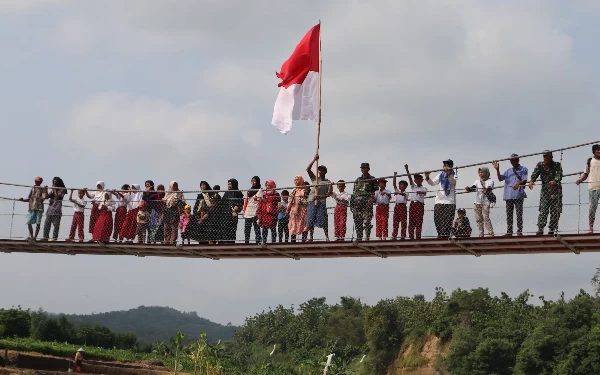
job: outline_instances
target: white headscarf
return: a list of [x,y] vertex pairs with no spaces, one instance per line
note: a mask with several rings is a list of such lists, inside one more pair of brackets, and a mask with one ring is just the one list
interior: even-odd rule
[[92,199],[93,202],[98,203],[98,204],[103,202],[104,201],[104,197],[105,183],[102,181],[97,181],[96,188],[97,186],[97,185],[101,185],[101,190],[97,191],[94,192],[94,195]]
[[[108,191],[104,191],[103,194],[102,200],[100,206],[101,207],[109,207],[109,211],[111,211],[110,207],[113,207],[115,203],[112,199],[112,193],[111,193]],[[107,193],[109,196],[109,198],[106,198]]]
[[173,191],[173,187],[178,182],[174,181],[171,181],[169,185],[169,190],[165,195],[164,199],[163,200],[168,208],[174,207],[177,203],[178,200],[183,200],[183,194],[179,191]]
[[136,209],[139,207],[139,203],[141,202],[143,197],[143,193],[140,189],[140,185],[138,184],[131,184],[131,187],[136,189],[137,190],[132,190],[128,193],[128,197],[127,199],[129,203],[128,202],[128,207],[131,211],[131,209]]

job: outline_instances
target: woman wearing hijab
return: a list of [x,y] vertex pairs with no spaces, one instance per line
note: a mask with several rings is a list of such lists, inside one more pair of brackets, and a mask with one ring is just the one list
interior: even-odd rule
[[103,181],[97,181],[96,190],[92,196],[85,187],[84,191],[88,199],[91,199],[92,206],[89,224],[89,233],[93,233],[95,225],[99,215],[98,205],[102,202],[104,198],[104,194],[105,184]]
[[47,187],[45,192],[46,196],[49,200],[48,208],[47,208],[42,241],[47,241],[49,237],[51,226],[54,226],[52,241],[57,241],[62,215],[62,201],[66,193],[66,187],[63,181],[60,177],[54,177],[51,191],[49,194]]
[[177,238],[178,234],[179,214],[179,208],[185,205],[183,194],[179,190],[177,181],[171,181],[169,185],[169,190],[162,199],[164,203],[163,215],[164,237],[165,244],[173,244]]
[[93,234],[92,239],[90,242],[95,241],[99,242],[106,243],[110,241],[110,237],[113,229],[113,220],[112,213],[115,208],[115,202],[111,199],[112,195],[109,191],[104,191],[103,196],[102,202],[98,205],[99,215],[97,221],[95,225]]
[[224,194],[222,199],[223,213],[221,219],[222,227],[221,242],[225,243],[226,242],[230,243],[235,242],[238,223],[238,215],[242,210],[244,202],[244,195],[240,190],[239,192],[238,181],[233,178],[228,181],[228,191]]
[[261,188],[260,179],[258,176],[254,176],[251,180],[251,189],[247,191],[244,203],[243,214],[245,221],[245,229],[244,233],[245,237],[245,243],[249,243],[251,230],[254,226],[255,239],[256,243],[261,243],[261,232],[258,223],[257,211],[259,199],[263,196],[263,191]]
[[164,204],[163,198],[165,197],[165,189],[164,185],[160,184],[157,187],[157,191],[150,195],[148,199],[148,203],[150,208],[149,233],[148,238],[148,243],[164,242],[163,218]]
[[122,225],[120,236],[125,239],[128,243],[132,243],[136,235],[137,225],[137,216],[139,205],[143,197],[143,193],[140,189],[140,184],[132,184],[131,189],[128,193],[124,194],[126,198],[128,207],[128,211],[123,226]]
[[223,227],[223,215],[225,207],[223,200],[219,193],[221,189],[220,185],[214,185],[212,189],[213,191],[209,193],[210,199],[212,203],[212,206],[208,208],[207,213],[208,213],[208,217],[206,221],[207,231],[207,239],[209,244],[216,243],[222,239]]
[[186,228],[186,238],[196,241],[200,243],[208,243],[212,234],[208,231],[210,209],[212,208],[214,203],[212,199],[212,190],[207,181],[201,181],[200,185],[201,193],[198,194],[189,222]]
[[287,209],[287,213],[289,218],[288,227],[292,242],[296,242],[297,235],[304,235],[305,221],[306,223],[307,201],[303,176],[297,175],[294,179],[294,185],[295,187],[290,193],[289,201]]
[[266,189],[262,197],[259,201],[257,212],[258,216],[258,223],[262,230],[262,240],[266,245],[269,231],[271,229],[271,234],[272,242],[276,242],[276,229],[278,212],[277,207],[281,199],[279,194],[276,190],[276,183],[272,180],[268,180],[265,184]]
[[456,204],[456,191],[455,193],[456,179],[455,174],[453,170],[454,162],[450,159],[443,161],[443,171],[430,180],[430,172],[425,172],[425,179],[428,184],[432,186],[440,186],[436,194],[434,208],[434,221],[437,233],[439,238],[446,238],[450,237],[455,214]]
[[492,179],[490,179],[490,172],[487,167],[483,167],[478,170],[479,177],[470,188],[469,185],[465,188],[467,192],[476,192],[476,196],[474,204],[474,210],[476,222],[479,230],[479,237],[484,237],[484,224],[488,232],[488,236],[494,236],[493,227],[489,216],[490,212],[490,207],[493,202],[490,199],[492,195],[492,190],[494,187],[494,183]]

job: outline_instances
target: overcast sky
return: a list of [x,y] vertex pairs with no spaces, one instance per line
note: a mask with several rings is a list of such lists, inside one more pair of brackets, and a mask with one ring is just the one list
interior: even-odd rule
[[[413,171],[439,168],[441,160],[450,157],[459,165],[594,141],[599,114],[600,60],[597,47],[600,34],[600,7],[596,1],[355,1],[264,1],[130,0],[126,1],[0,0],[0,109],[4,166],[1,181],[30,184],[35,176],[61,176],[68,186],[93,186],[102,179],[110,189],[150,179],[164,184],[177,179],[182,189],[196,190],[201,179],[225,186],[227,179],[235,176],[246,189],[253,174],[290,186],[295,174],[302,174],[315,153],[316,125],[300,121],[286,137],[269,124],[278,90],[275,73],[308,29],[322,19],[323,73],[323,119],[320,154],[332,180],[357,178],[361,161],[370,161],[374,175],[390,175],[408,162]],[[296,305],[312,297],[326,296],[331,304],[346,294],[370,303],[400,295],[433,294],[437,285],[449,290],[487,286],[495,294],[505,291],[514,296],[529,287],[533,294],[556,300],[562,290],[569,296],[588,286],[600,258],[599,254],[437,258],[227,261],[76,256],[0,254],[0,308],[15,305],[68,313],[92,313],[150,305],[166,305],[181,310],[193,310],[215,322],[241,324],[246,317],[276,304]],[[580,171],[591,152],[588,147],[564,153],[564,173]],[[0,186],[0,196],[26,196],[27,190]],[[566,210],[560,225],[577,221],[583,213]],[[476,180],[476,169],[460,171],[462,185]],[[498,209],[497,233],[503,233],[503,215]],[[539,158],[522,160],[531,170]],[[2,201],[2,214],[11,210]],[[566,201],[579,199],[574,191]]]

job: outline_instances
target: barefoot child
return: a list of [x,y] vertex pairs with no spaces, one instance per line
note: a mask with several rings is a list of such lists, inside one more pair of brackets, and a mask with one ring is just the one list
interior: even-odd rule
[[[28,239],[35,241],[39,233],[41,226],[41,221],[44,210],[44,199],[46,199],[45,189],[43,189],[41,185],[43,181],[42,177],[37,176],[34,180],[35,186],[31,190],[27,198],[19,198],[20,201],[29,203],[29,209],[26,218],[26,222],[30,235]],[[36,229],[34,235],[33,226],[35,223]]]
[[408,209],[407,211],[408,195],[410,195],[406,191],[408,184],[405,180],[401,180],[397,186],[397,172],[394,172],[393,184],[394,190],[394,194],[396,197],[393,218],[393,226],[392,237],[395,241],[398,235],[398,230],[401,224],[401,235],[400,239],[403,240],[406,238],[407,227]]
[[85,195],[85,190],[78,190],[78,198],[73,198],[74,189],[71,189],[69,200],[73,205],[74,212],[71,225],[70,234],[67,241],[73,241],[75,236],[75,231],[78,231],[79,242],[83,242],[84,238],[84,209],[87,203],[84,199]]
[[148,228],[148,224],[150,216],[150,213],[147,208],[147,204],[145,201],[141,201],[138,206],[138,210],[136,216],[136,220],[137,224],[136,233],[138,239],[138,243],[145,244],[146,234]]

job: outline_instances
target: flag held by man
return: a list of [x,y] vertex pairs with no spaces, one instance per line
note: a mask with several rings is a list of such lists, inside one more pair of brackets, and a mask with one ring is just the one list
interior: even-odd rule
[[318,121],[319,114],[320,52],[319,44],[320,24],[310,29],[297,46],[291,56],[282,66],[280,72],[276,73],[281,80],[279,84],[280,90],[274,108],[272,123],[283,135],[291,130],[293,120],[307,120]]

